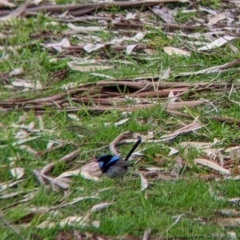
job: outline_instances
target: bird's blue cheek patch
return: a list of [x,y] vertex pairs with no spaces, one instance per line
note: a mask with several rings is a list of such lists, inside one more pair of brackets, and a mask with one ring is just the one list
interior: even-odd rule
[[100,168],[102,168],[104,164],[101,160],[100,162],[98,162]]

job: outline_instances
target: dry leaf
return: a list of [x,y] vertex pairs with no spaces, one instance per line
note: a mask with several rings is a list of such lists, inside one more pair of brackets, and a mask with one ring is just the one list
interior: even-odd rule
[[223,36],[225,37],[221,37],[212,42],[213,43],[208,44],[205,46],[198,48],[197,51],[204,51],[211,50],[211,49],[219,47],[234,39],[236,39],[236,37],[228,36]]
[[193,72],[183,72],[178,74],[177,76],[191,76],[196,75],[203,74],[218,73],[228,71],[230,68],[232,71],[232,68],[239,65],[240,64],[240,60],[238,59],[237,59],[230,62],[220,65],[211,67],[201,70]]
[[22,75],[24,73],[23,68],[17,68],[13,70],[9,73],[9,76],[15,76]]
[[10,2],[7,0],[0,0],[0,6],[14,7],[17,6],[15,4]]
[[17,192],[13,192],[8,194],[4,194],[2,195],[1,193],[0,198],[1,199],[6,199],[11,198],[23,193],[22,191],[20,192],[21,191]]
[[105,202],[103,203],[102,203],[95,205],[91,208],[90,212],[95,212],[100,211],[112,205],[113,205],[113,203]]
[[139,174],[141,182],[141,191],[143,191],[148,188],[148,181],[139,171],[138,175]]
[[124,119],[114,123],[114,126],[118,126],[122,125],[128,121],[129,121],[129,118],[125,118],[127,119]]
[[158,15],[161,19],[167,23],[175,23],[175,20],[171,10],[166,7],[162,7],[160,8],[156,6],[157,7],[154,7],[150,10],[153,12]]
[[24,175],[24,168],[23,168],[17,167],[19,168],[14,168],[10,169],[11,174],[13,177],[17,179],[21,179]]
[[82,26],[77,26],[71,23],[67,24],[67,25],[71,30],[64,31],[63,34],[66,35],[74,34],[79,33],[87,33],[103,31],[103,30],[107,28],[105,27],[93,26],[86,26],[88,27]]
[[[92,221],[91,225],[96,228],[99,228],[100,226],[100,221]],[[100,240],[100,239],[99,238],[99,240]]]
[[204,159],[200,158],[202,159],[196,159],[194,160],[195,164],[200,164],[216,171],[220,173],[220,174],[227,175],[231,175],[231,172],[229,170],[225,169],[217,164],[211,161]]
[[99,167],[99,164],[96,162],[92,162],[82,167],[80,173],[81,176],[86,179],[96,181],[100,181],[99,176],[103,174],[102,173]]
[[87,72],[101,70],[110,69],[114,67],[107,65],[86,65],[82,66],[80,65],[76,65],[76,64],[72,62],[68,62],[67,65],[73,70],[83,72]]
[[179,155],[178,157],[177,157],[173,160],[175,160],[175,163],[170,173],[171,177],[172,176],[178,177],[181,170],[183,166],[182,159]]
[[97,73],[90,73],[90,75],[91,75],[103,78],[107,79],[114,80],[115,78],[109,75]]
[[20,88],[25,88],[25,90],[33,89],[38,90],[42,89],[43,88],[41,84],[38,80],[34,82],[33,82],[29,80],[19,79],[17,79],[13,81],[12,80],[11,84],[13,87]]
[[144,234],[142,240],[148,240],[150,236],[151,232],[151,229],[148,229],[144,231]]
[[31,137],[22,139],[17,141],[11,144],[14,146],[20,145],[27,142],[32,141],[40,137],[41,136],[37,136],[35,137]]
[[168,155],[169,156],[173,155],[179,152],[178,150],[172,147],[167,147],[171,150],[170,151]]
[[60,42],[56,43],[52,43],[44,44],[42,43],[41,45],[47,48],[53,48],[59,52],[60,52],[64,49],[62,48],[67,48],[71,46],[71,45],[68,39],[67,38],[63,38]]
[[80,120],[76,114],[68,114],[67,116],[71,119],[79,122]]
[[136,13],[128,12],[126,15],[125,19],[127,20],[134,19],[136,18],[137,14]]
[[0,184],[0,191],[3,191],[7,189],[8,188],[10,188],[18,184],[19,183],[23,182],[25,180],[22,179],[17,181],[12,182],[12,181],[5,182]]
[[228,231],[227,234],[227,239],[232,240],[237,240],[238,239],[236,233],[232,231]]
[[65,172],[58,176],[57,178],[61,178],[75,176],[80,175],[81,169],[77,169],[79,170],[69,171]]
[[46,220],[37,226],[37,228],[43,229],[46,228],[52,228],[59,225],[62,227],[67,226],[65,225],[70,226],[76,225],[79,226],[88,226],[88,221],[89,221],[88,217],[84,216],[70,216],[60,221],[52,222],[54,221]]
[[78,227],[81,226],[88,226],[88,222],[89,220],[87,216],[70,216],[60,221],[60,223],[59,223],[61,227],[68,225],[68,226],[72,227],[73,225],[77,225]]
[[42,229],[48,228],[52,228],[56,226],[56,223],[52,222],[50,221],[52,220],[46,220],[44,221],[40,224],[37,226],[35,227]]
[[171,68],[170,67],[162,74],[161,74],[159,78],[160,80],[164,80],[169,79],[170,75]]
[[144,38],[146,33],[142,32],[138,32],[134,37],[125,37],[125,36],[121,38],[116,38],[112,39],[109,43],[111,44],[115,44],[119,43],[119,44],[123,42],[124,41],[129,41],[138,42]]
[[167,141],[176,137],[181,134],[184,134],[190,132],[195,131],[203,127],[204,126],[201,126],[198,120],[198,118],[196,118],[193,122],[185,126],[184,127],[177,130],[172,133],[164,135],[160,138],[160,140],[165,141]]
[[239,163],[240,161],[240,149],[235,149],[231,151],[230,152],[229,156],[230,154],[230,160],[235,161],[233,162]]
[[210,25],[218,23],[220,21],[225,19],[226,17],[226,13],[224,12],[222,13],[220,13],[216,15],[209,19],[208,25],[209,24]]
[[137,45],[138,44],[133,44],[135,45],[128,45],[126,48],[126,52],[129,56],[131,54],[134,49]]
[[94,51],[98,50],[105,47],[107,45],[105,44],[96,44],[96,45],[89,43],[90,44],[86,44],[83,48],[86,52],[90,53]]
[[[0,21],[9,21],[16,17],[17,17],[23,13],[30,4],[31,6],[32,0],[26,0],[25,2],[12,11],[7,15],[2,17],[0,17]],[[0,0],[2,1],[4,0]]]
[[33,149],[27,145],[22,145],[18,147],[20,148],[19,149],[25,150],[27,152],[33,154],[31,155],[35,155],[39,152]]
[[86,196],[84,197],[80,197],[72,199],[71,202],[61,204],[57,206],[52,207],[50,208],[51,210],[58,209],[63,207],[72,205],[80,201],[91,199],[97,199],[100,197],[92,196]]
[[225,227],[239,227],[240,225],[240,218],[219,218],[215,221],[217,221],[217,223]]
[[179,145],[184,148],[187,147],[200,148],[198,149],[210,148],[212,145],[212,143],[208,142],[181,142]]
[[206,102],[200,100],[198,101],[187,101],[175,102],[171,102],[166,104],[166,110],[174,110],[183,108],[188,107],[194,107],[204,103]]
[[192,55],[188,52],[187,51],[172,47],[168,46],[166,47],[163,48],[163,49],[166,54],[171,55],[178,55],[188,56]]

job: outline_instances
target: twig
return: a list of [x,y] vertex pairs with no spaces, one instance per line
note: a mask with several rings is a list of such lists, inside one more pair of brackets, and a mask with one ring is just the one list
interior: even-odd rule
[[180,214],[172,225],[168,228],[167,228],[166,232],[168,232],[172,227],[178,223],[182,216],[184,216],[184,214]]
[[50,148],[46,150],[40,151],[35,154],[37,157],[40,157],[47,153],[49,153],[58,149],[62,148],[65,144],[66,143],[60,143],[60,144],[54,147]]
[[[206,119],[209,120],[209,119],[211,120],[215,120],[215,121],[227,123],[232,124],[237,124],[235,125],[240,126],[240,120],[235,119],[231,118],[224,117],[212,116],[200,116],[200,118],[206,120]],[[191,115],[179,112],[179,111],[166,110],[167,113],[173,115],[184,117],[190,118],[194,118]]]
[[[68,154],[59,160],[59,162],[65,162],[65,163],[69,162],[79,155],[80,154],[79,150],[76,150]],[[51,163],[47,165],[40,171],[40,173],[45,175],[53,169],[54,165],[55,164]]]
[[148,240],[149,237],[151,232],[151,229],[146,229],[148,230],[145,230],[142,240]]
[[118,155],[118,150],[117,152],[116,146],[120,141],[128,137],[130,133],[131,132],[126,132],[122,133],[118,136],[110,143],[109,148],[109,149],[113,156],[114,155]]
[[4,218],[4,217],[0,215],[0,219],[4,224],[6,227],[12,230],[12,232],[14,232],[17,237],[17,239],[24,240],[24,239],[20,234],[20,233],[15,230]]
[[33,170],[32,172],[35,177],[40,185],[45,185],[45,182],[42,177],[40,172],[37,170]]
[[0,18],[0,21],[6,21],[10,20],[15,17],[17,17],[23,13],[26,9],[32,2],[31,0],[25,0],[27,1],[14,10],[7,15]]

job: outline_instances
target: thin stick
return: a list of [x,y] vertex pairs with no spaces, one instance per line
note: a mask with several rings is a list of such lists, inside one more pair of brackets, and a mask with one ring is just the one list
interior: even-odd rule
[[134,151],[138,146],[140,144],[142,140],[140,136],[138,136],[138,140],[137,141],[127,155],[125,159],[125,161],[129,161],[128,160]]
[[0,219],[4,224],[5,226],[12,230],[12,232],[16,233],[14,234],[19,238],[17,239],[24,240],[24,239],[10,224],[3,218],[4,217],[0,215]]
[[117,144],[122,140],[128,137],[130,133],[131,132],[126,131],[128,132],[124,132],[119,135],[110,143],[109,148],[109,149],[113,156],[114,155],[118,155],[118,152],[116,148]]

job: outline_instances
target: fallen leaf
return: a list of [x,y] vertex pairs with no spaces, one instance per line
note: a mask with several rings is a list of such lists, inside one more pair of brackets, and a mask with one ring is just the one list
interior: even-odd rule
[[211,49],[219,47],[234,39],[236,39],[236,37],[228,36],[223,36],[225,37],[221,37],[212,42],[211,43],[197,49],[197,51],[204,51],[211,50]]
[[79,122],[80,120],[76,114],[68,114],[67,116],[71,119]]
[[6,199],[14,197],[22,193],[23,192],[12,192],[12,193],[0,195],[0,199]]
[[89,221],[88,217],[84,216],[70,216],[66,218],[59,221],[54,222],[50,220],[46,220],[41,223],[36,227],[42,229],[48,228],[52,228],[59,225],[62,227],[67,226],[74,226],[72,225],[83,226],[81,227],[85,226],[85,227],[89,225],[88,222]]
[[114,67],[107,65],[87,65],[83,66],[79,65],[76,65],[72,62],[68,62],[67,65],[73,70],[83,72],[87,72],[101,70],[110,69]]
[[128,12],[127,13],[125,18],[126,20],[135,19],[137,15],[136,13]]
[[172,147],[167,147],[171,150],[170,151],[168,155],[169,156],[173,155],[179,152],[178,150]]
[[210,25],[218,23],[220,21],[225,19],[226,17],[226,13],[224,12],[222,13],[220,13],[210,18],[208,24]]
[[148,188],[148,181],[139,171],[138,175],[139,174],[141,182],[141,191],[143,191]]
[[53,48],[59,52],[63,51],[63,48],[67,48],[71,46],[70,42],[69,41],[67,38],[63,38],[60,42],[54,43],[50,43],[46,44],[42,43],[41,45],[47,48]]
[[7,0],[0,0],[0,6],[14,7],[17,6],[15,4],[10,2]]
[[184,134],[190,132],[195,131],[203,127],[204,126],[201,126],[198,120],[198,118],[196,118],[193,122],[185,126],[184,127],[177,130],[172,133],[161,136],[160,140],[166,141],[174,138],[181,134]]
[[151,229],[148,229],[144,231],[144,234],[142,240],[148,240],[151,233]]
[[239,227],[240,225],[240,218],[218,218],[216,221],[217,223],[225,227]]
[[[91,225],[96,228],[99,228],[100,226],[100,221],[99,221],[95,220],[97,221],[92,221]],[[99,238],[99,240],[100,240],[100,239]]]
[[168,54],[169,55],[177,55],[188,56],[192,55],[190,53],[184,50],[173,47],[168,46],[163,48],[164,52]]
[[124,119],[114,123],[114,126],[118,126],[122,125],[128,121],[129,121],[129,118],[125,118],[127,119]]
[[128,45],[126,48],[126,52],[129,56],[131,54],[134,49],[137,45],[138,44],[133,44],[135,45]]
[[90,53],[94,51],[98,50],[105,47],[107,45],[105,44],[95,44],[95,45],[90,43],[88,44],[86,44],[83,48],[86,52]]
[[151,11],[157,15],[164,21],[167,23],[175,23],[175,20],[171,10],[164,6],[162,7],[158,7],[156,6],[152,8],[151,7]]
[[14,187],[15,186],[19,183],[23,182],[25,180],[23,179],[16,181],[12,182],[12,181],[5,182],[0,184],[0,191],[3,191],[7,189],[8,188]]
[[96,181],[100,181],[99,176],[102,175],[101,171],[97,162],[92,162],[82,167],[80,173],[81,176],[86,179]]
[[182,159],[180,156],[178,156],[174,159],[175,163],[171,171],[170,170],[170,175],[173,176],[178,177],[183,166]]
[[225,169],[217,164],[211,161],[205,159],[199,158],[200,159],[195,159],[194,162],[195,164],[199,164],[205,166],[214,170],[220,173],[220,174],[227,175],[231,175],[231,172],[229,170]]
[[[26,0],[25,2],[12,11],[7,15],[2,17],[0,17],[0,21],[9,21],[16,17],[17,17],[23,13],[30,4],[31,6],[32,0]],[[0,0],[2,1],[4,0]]]
[[169,79],[171,70],[170,66],[168,69],[161,74],[159,78],[161,79],[159,80],[164,80]]
[[102,203],[95,205],[91,208],[90,212],[94,212],[101,211],[106,208],[112,205],[113,205],[113,203],[105,202],[103,203]]
[[31,89],[39,90],[43,88],[41,84],[38,80],[34,82],[29,80],[17,79],[13,81],[12,80],[11,84],[13,87],[20,88],[25,88],[26,90]]
[[59,223],[61,227],[66,226],[66,225],[72,227],[73,225],[77,225],[79,228],[79,226],[84,227],[82,226],[86,226],[90,225],[88,223],[89,220],[87,216],[70,216],[62,220],[58,223],[59,222],[55,223],[58,225]]
[[13,70],[9,73],[9,76],[15,76],[22,75],[24,72],[23,68],[17,68]]
[[11,175],[18,180],[19,179],[21,179],[24,175],[24,168],[23,168],[17,167],[19,168],[14,168],[10,169]]
[[93,26],[86,26],[88,27],[82,26],[77,26],[71,23],[67,24],[67,26],[72,30],[67,30],[62,33],[65,35],[75,34],[78,33],[87,33],[103,31],[103,30],[107,28],[105,27]]

